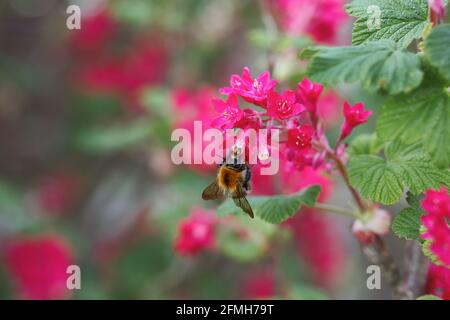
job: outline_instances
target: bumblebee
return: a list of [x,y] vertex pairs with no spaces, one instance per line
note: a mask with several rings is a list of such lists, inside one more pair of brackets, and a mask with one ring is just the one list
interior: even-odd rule
[[250,186],[251,172],[250,167],[246,164],[239,164],[235,161],[232,163],[227,163],[225,162],[219,165],[216,180],[204,189],[202,196],[203,200],[211,200],[228,198],[232,198],[235,204],[245,212],[252,218],[254,217],[253,211],[246,197],[247,194],[250,190]]

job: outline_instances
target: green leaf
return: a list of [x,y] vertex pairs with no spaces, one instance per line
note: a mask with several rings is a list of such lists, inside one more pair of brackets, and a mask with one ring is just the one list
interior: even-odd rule
[[[268,224],[260,220],[251,220],[244,216],[240,216],[240,225],[244,228],[238,231],[234,228],[230,228],[224,227],[219,230],[217,245],[218,249],[225,255],[235,261],[245,263],[254,261],[262,257],[266,251],[269,244],[269,239],[275,232],[277,230],[275,225]],[[242,237],[242,235],[239,231],[245,232],[246,237]]]
[[349,153],[351,156],[376,154],[382,149],[383,145],[377,137],[375,133],[371,134],[363,134],[359,135],[353,139],[350,145],[349,149]]
[[415,240],[420,241],[420,233],[421,223],[420,218],[424,212],[414,208],[406,208],[401,211],[395,218],[392,224],[392,230],[398,237],[407,239],[408,240]]
[[440,25],[432,29],[425,41],[425,52],[430,64],[437,68],[442,76],[449,80],[450,80],[450,45],[449,47],[450,39],[450,25],[446,24],[447,25]]
[[170,243],[164,239],[151,237],[142,239],[130,247],[120,256],[115,264],[111,266],[117,280],[116,284],[121,294],[125,294],[126,297],[133,296],[149,284],[156,281],[156,279],[166,272],[172,260],[173,253]]
[[[450,164],[450,95],[444,88],[437,86],[430,86],[417,89],[409,95],[403,94],[389,99],[381,109],[380,115],[377,124],[377,135],[384,141],[392,141],[399,140],[406,143],[422,142],[423,147],[428,154],[435,165],[441,168],[447,168]],[[432,81],[432,79],[426,79]]]
[[290,290],[288,293],[287,297],[288,299],[297,300],[324,300],[329,299],[329,298],[326,293],[322,290],[321,289],[309,286],[301,285],[294,285]]
[[397,142],[393,142],[388,145],[385,151],[386,155],[386,159],[372,155],[364,155],[352,157],[348,167],[350,183],[359,190],[364,197],[380,203],[389,205],[398,201],[407,187],[412,194],[418,194],[429,188],[438,188],[442,185],[450,185],[450,175],[448,171],[442,171],[434,167],[426,156],[421,151],[419,145],[404,146]]
[[423,295],[417,298],[416,300],[443,300],[439,297],[434,295],[428,294],[430,295]]
[[[429,24],[428,17],[428,7],[427,0],[355,0],[350,3],[346,7],[348,14],[356,18],[353,26],[352,39],[352,44],[357,45],[372,41],[383,39],[390,39],[396,42],[402,47],[407,47],[413,40],[421,37],[425,28]],[[381,23],[377,24],[375,20],[378,11]]]
[[317,53],[313,57],[307,71],[313,80],[331,85],[335,85],[344,83],[361,82],[361,85],[370,92],[385,91],[390,94],[397,94],[403,92],[408,92],[420,85],[423,77],[420,59],[417,55],[400,48],[391,40],[382,40],[358,46],[323,48]]
[[[248,200],[253,209],[255,216],[269,223],[278,224],[286,220],[298,212],[303,205],[309,207],[313,206],[316,202],[321,189],[319,186],[312,186],[297,193],[289,195],[271,196],[260,196],[248,197]],[[222,216],[229,214],[236,214],[243,211],[240,208],[236,207],[231,200],[227,200],[217,208],[217,215]]]
[[4,234],[27,230],[32,228],[36,222],[35,217],[31,216],[25,205],[24,194],[14,186],[7,182],[0,180],[0,232]]

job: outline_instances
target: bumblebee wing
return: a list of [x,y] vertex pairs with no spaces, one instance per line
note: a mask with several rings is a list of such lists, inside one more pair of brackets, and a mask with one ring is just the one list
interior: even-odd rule
[[223,194],[220,189],[219,184],[218,186],[217,181],[215,181],[205,188],[202,194],[202,199],[205,200],[212,200],[219,199],[223,198]]
[[250,216],[252,218],[254,218],[254,214],[252,209],[248,201],[245,196],[246,194],[241,184],[239,182],[236,189],[236,190],[233,194],[232,198],[233,198],[234,203]]

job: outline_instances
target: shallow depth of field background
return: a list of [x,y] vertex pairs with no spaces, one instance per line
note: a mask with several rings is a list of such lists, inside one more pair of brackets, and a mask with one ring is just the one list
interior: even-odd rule
[[[314,210],[304,210],[282,226],[274,226],[243,216],[220,218],[214,228],[214,247],[189,255],[180,253],[175,246],[181,221],[196,211],[216,209],[218,203],[206,203],[201,200],[202,189],[214,179],[214,166],[173,166],[170,159],[170,133],[177,127],[191,128],[194,119],[210,120],[216,115],[209,102],[212,97],[219,97],[218,88],[228,85],[230,75],[249,65],[254,76],[270,68],[280,88],[293,86],[304,77],[305,63],[298,59],[298,52],[309,44],[341,45],[350,43],[351,20],[343,9],[344,0],[305,1],[172,0],[168,1],[135,0],[82,1],[82,30],[66,29],[66,1],[42,0],[38,1],[8,0],[0,3],[0,298],[79,299],[228,298],[357,299],[386,297],[383,282],[381,290],[368,290],[366,286],[366,263],[350,231],[350,220]],[[342,101],[363,102],[376,113],[382,98],[368,96],[356,86],[327,90],[321,101],[321,111],[327,119],[330,135],[337,135],[342,119]],[[339,181],[312,174],[304,178],[320,184],[327,190],[322,196],[325,202],[347,204],[349,196]],[[81,290],[67,291],[65,268],[70,263],[81,267]],[[265,194],[270,180],[256,179],[254,192]],[[400,260],[400,244],[393,240],[388,242]],[[371,132],[373,120],[357,130]]]

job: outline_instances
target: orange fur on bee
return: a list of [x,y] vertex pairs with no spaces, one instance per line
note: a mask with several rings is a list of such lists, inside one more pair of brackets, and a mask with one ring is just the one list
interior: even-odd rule
[[225,189],[231,191],[235,191],[237,187],[238,182],[243,179],[241,173],[226,167],[222,167],[219,169],[217,181],[220,188]]

